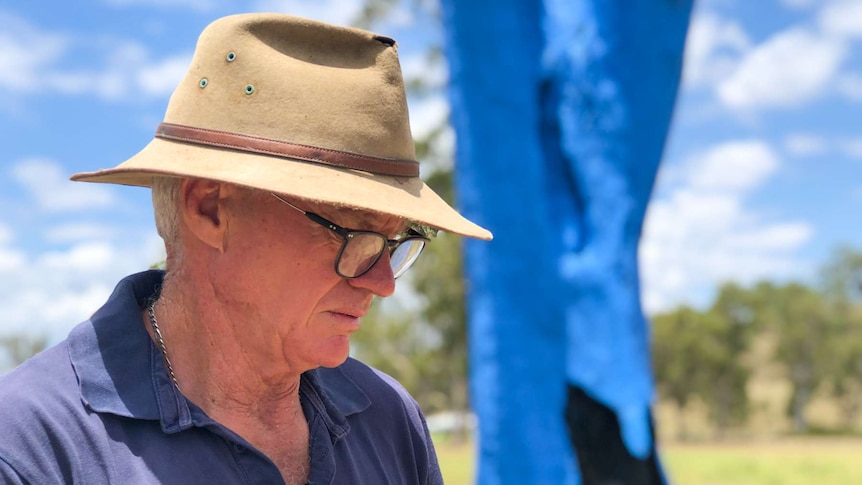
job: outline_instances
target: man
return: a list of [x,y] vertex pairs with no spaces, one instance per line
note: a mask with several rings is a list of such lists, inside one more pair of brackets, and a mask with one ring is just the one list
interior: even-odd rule
[[166,273],[151,270],[122,280],[104,307],[72,331],[66,341],[29,360],[0,381],[0,482],[16,484],[137,484],[141,483],[442,484],[435,452],[419,408],[403,388],[391,378],[348,357],[349,341],[374,297],[393,294],[395,279],[415,261],[434,228],[488,240],[491,233],[460,216],[425,186],[418,175],[395,42],[387,37],[283,15],[251,14],[218,19],[202,33],[189,72],[174,93],[153,142],[117,168],[74,175],[73,180],[152,186],[156,226],[167,247]]

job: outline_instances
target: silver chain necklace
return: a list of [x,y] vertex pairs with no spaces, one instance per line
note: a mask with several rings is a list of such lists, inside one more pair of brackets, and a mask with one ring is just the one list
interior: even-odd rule
[[154,298],[150,304],[148,309],[148,313],[151,325],[159,347],[162,354],[171,379],[178,390],[180,389],[171,363],[169,359],[165,343],[155,315],[154,308],[156,300]]

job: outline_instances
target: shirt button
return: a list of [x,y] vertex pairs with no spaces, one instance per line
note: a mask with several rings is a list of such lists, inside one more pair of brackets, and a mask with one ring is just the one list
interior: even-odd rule
[[246,447],[238,443],[234,443],[234,451],[239,454],[242,454],[246,452]]

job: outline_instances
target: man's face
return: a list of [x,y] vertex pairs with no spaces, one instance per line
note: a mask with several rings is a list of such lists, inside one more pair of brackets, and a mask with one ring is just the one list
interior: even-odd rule
[[[387,252],[369,272],[357,278],[346,280],[336,274],[334,264],[343,239],[272,197],[248,194],[231,203],[226,248],[212,272],[218,297],[231,314],[227,316],[235,322],[236,336],[265,379],[270,372],[275,379],[286,370],[300,372],[320,366],[331,367],[341,364],[349,355],[349,335],[360,327],[360,319],[368,310],[374,295],[386,297],[395,290]],[[344,227],[375,231],[391,237],[403,227],[402,221],[394,217],[315,204],[296,199],[292,201],[304,210],[316,213]]]

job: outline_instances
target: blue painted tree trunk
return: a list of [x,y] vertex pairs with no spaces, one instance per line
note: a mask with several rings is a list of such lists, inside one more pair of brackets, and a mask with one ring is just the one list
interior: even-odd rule
[[663,480],[654,446],[650,407],[654,394],[649,355],[649,329],[640,304],[637,250],[647,203],[661,158],[680,79],[683,47],[693,0],[470,0],[441,0],[451,78],[452,121],[457,134],[456,187],[462,212],[495,232],[494,242],[466,242],[472,404],[479,417],[478,478],[479,485],[598,483],[659,483]]

